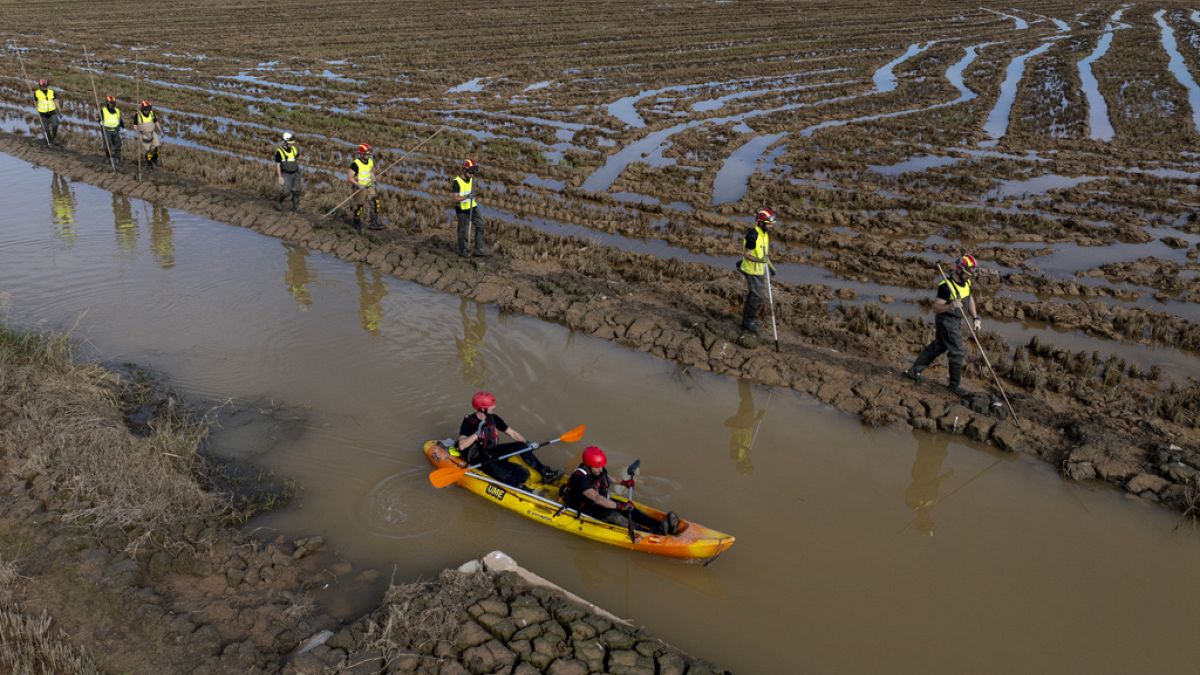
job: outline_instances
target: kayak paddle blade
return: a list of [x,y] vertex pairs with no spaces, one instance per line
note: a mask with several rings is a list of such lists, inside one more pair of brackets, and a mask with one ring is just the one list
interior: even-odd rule
[[582,438],[586,429],[586,425],[579,425],[560,436],[557,440],[560,441],[570,443],[576,442]]
[[467,472],[467,467],[444,467],[435,470],[429,474],[430,483],[436,488],[440,489],[453,484]]

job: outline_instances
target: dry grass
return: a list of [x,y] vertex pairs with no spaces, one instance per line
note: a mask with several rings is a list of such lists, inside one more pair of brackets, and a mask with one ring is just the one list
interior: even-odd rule
[[30,616],[24,613],[16,599],[20,577],[15,561],[0,560],[0,662],[6,666],[9,672],[19,675],[36,675],[99,673],[98,669],[86,654],[69,643],[67,635],[60,629],[52,627],[50,618],[44,613],[37,617]]
[[447,570],[442,572],[437,579],[390,586],[384,597],[383,608],[369,626],[366,638],[389,661],[402,653],[427,652],[439,642],[449,640],[462,623],[464,612],[472,604],[495,592],[493,576],[485,572],[470,574]]
[[14,414],[0,430],[0,445],[14,470],[34,484],[38,495],[67,522],[85,526],[96,533],[122,531],[131,552],[144,545],[172,546],[188,543],[180,540],[185,524],[227,515],[230,506],[224,497],[202,491],[192,474],[198,462],[196,453],[208,427],[181,411],[168,412],[151,423],[148,437],[133,436],[123,421],[119,378],[98,365],[73,363],[71,345],[68,337],[21,334],[0,327],[0,400]]

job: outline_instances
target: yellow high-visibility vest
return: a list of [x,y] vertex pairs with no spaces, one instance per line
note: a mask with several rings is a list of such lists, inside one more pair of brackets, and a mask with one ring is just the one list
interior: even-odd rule
[[55,101],[55,92],[51,89],[47,88],[46,90],[36,89],[35,94],[37,105],[37,112],[45,114],[56,111],[57,107]]
[[939,287],[948,283],[950,286],[951,300],[965,300],[970,296],[971,280],[967,279],[965,283],[960,285],[952,278],[948,278],[939,282]]
[[361,186],[367,187],[373,185],[373,170],[375,163],[373,157],[364,162],[355,157],[354,162],[357,174],[356,177],[357,183]]
[[[458,186],[458,192],[461,197],[465,197],[472,192],[473,180],[464,180],[461,176],[457,176],[455,180]],[[473,198],[461,200],[458,205],[460,210],[468,210],[476,207],[478,202]]]
[[[768,254],[769,240],[769,234],[756,223],[755,228],[757,233],[757,237],[754,249],[750,252],[761,260],[765,259]],[[743,258],[740,263],[740,268],[744,273],[755,276],[760,276],[764,274],[765,264],[760,262],[758,263]]]
[[103,126],[108,129],[113,129],[121,127],[121,113],[119,108],[115,108],[110,112],[109,108],[106,106],[102,108],[102,114]]
[[140,109],[136,116],[136,120],[138,124],[154,123],[156,120],[155,114],[152,110],[144,114]]

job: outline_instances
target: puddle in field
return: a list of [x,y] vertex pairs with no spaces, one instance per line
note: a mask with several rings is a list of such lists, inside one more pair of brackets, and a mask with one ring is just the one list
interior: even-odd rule
[[1103,178],[1099,176],[1064,176],[1056,174],[1048,174],[1032,178],[1007,180],[1000,181],[997,187],[983,195],[983,199],[1004,199],[1016,197],[1028,197],[1042,194],[1055,190],[1067,189]]
[[1007,133],[1011,110],[1016,97],[1020,82],[1024,74],[1027,61],[1047,51],[1054,43],[1046,42],[1036,48],[1014,58],[1006,69],[1006,76],[1001,84],[999,98],[990,113],[983,127],[985,132],[993,139],[1000,139]]
[[1095,140],[1111,141],[1115,134],[1108,115],[1107,102],[1099,90],[1099,86],[1092,69],[1092,65],[1106,54],[1111,45],[1114,31],[1120,29],[1125,25],[1118,22],[1125,10],[1124,6],[1113,13],[1094,49],[1089,55],[1076,64],[1088,107],[1088,119],[1089,137]]
[[892,165],[867,165],[870,170],[881,175],[893,177],[912,172],[922,172],[937,168],[954,165],[964,161],[963,158],[932,155],[927,154],[913,157]]
[[1169,57],[1168,68],[1178,83],[1186,89],[1188,102],[1192,110],[1192,119],[1194,128],[1200,132],[1200,87],[1188,69],[1178,48],[1173,29],[1169,26],[1164,17],[1166,10],[1161,8],[1154,14],[1154,18],[1160,27],[1162,44]]
[[747,193],[749,178],[756,173],[770,171],[787,147],[783,143],[771,149],[778,141],[785,137],[785,132],[754,137],[745,143],[732,153],[724,162],[714,178],[712,205],[716,206],[740,200]]
[[994,14],[1014,22],[1014,30],[1025,30],[1029,28],[1029,22],[1018,16],[991,9],[980,7],[981,10]]
[[446,90],[446,93],[469,93],[481,92],[484,86],[485,81],[490,78],[484,77],[477,77],[450,88]]

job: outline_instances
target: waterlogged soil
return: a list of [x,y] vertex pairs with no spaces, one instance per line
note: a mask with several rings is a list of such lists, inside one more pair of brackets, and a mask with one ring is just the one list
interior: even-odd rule
[[[417,223],[364,236],[310,214],[277,213],[263,200],[228,189],[221,190],[161,171],[142,181],[106,170],[97,159],[68,150],[48,151],[28,139],[0,139],[2,150],[106,189],[196,212],[379,269],[384,273],[500,307],[504,311],[535,316],[697,368],[805,392],[874,424],[961,433],[1003,449],[1037,455],[1075,479],[1100,479],[1189,513],[1195,497],[1197,385],[1168,378],[1157,368],[1141,369],[1118,357],[1066,350],[1036,339],[1010,351],[999,336],[985,332],[981,339],[1007,392],[1017,419],[1008,413],[978,352],[970,350],[967,369],[975,394],[965,399],[953,398],[938,382],[945,376],[942,364],[928,370],[928,384],[912,384],[897,375],[931,336],[930,324],[918,316],[898,319],[876,304],[853,304],[854,291],[814,285],[776,284],[775,297],[780,330],[779,349],[738,331],[735,319],[744,292],[740,281],[712,267],[603,248],[571,237],[551,237],[535,230],[493,222],[495,258],[458,258],[449,229]],[[1113,333],[1182,330],[1166,316],[1098,303],[1076,303],[1070,319]],[[1010,314],[1019,319],[1036,319],[1039,302],[987,297],[981,300],[985,316]]]

